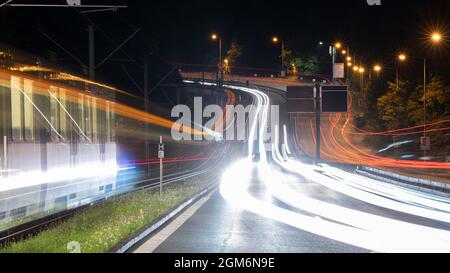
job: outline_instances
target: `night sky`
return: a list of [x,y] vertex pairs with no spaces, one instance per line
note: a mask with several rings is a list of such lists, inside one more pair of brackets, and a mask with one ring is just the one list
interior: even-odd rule
[[[63,9],[21,8],[6,7],[0,8],[0,15],[2,34],[1,42],[47,58],[50,51],[56,52],[62,65],[74,66],[71,59],[38,31],[44,31],[80,59],[87,63],[88,44],[87,23],[94,23],[97,28],[96,34],[97,62],[101,60],[137,28],[142,29],[114,58],[131,58],[141,63],[145,56],[157,57],[169,63],[206,64],[214,64],[217,53],[216,45],[209,39],[211,32],[218,32],[224,39],[225,49],[233,40],[244,46],[244,53],[239,66],[275,69],[279,68],[279,48],[271,43],[272,34],[283,37],[287,44],[301,55],[324,54],[329,51],[327,46],[320,48],[317,42],[322,41],[327,45],[337,40],[341,41],[368,64],[380,62],[389,70],[395,66],[395,55],[402,50],[413,56],[412,61],[417,69],[425,53],[436,71],[447,75],[449,50],[444,50],[445,46],[438,50],[428,49],[424,39],[428,30],[438,28],[450,35],[450,1],[446,0],[421,1],[383,0],[381,7],[369,6],[365,0],[341,1],[310,0],[306,1],[261,1],[247,0],[235,1],[197,0],[183,1],[179,0],[125,1],[109,0],[111,1],[84,1],[83,4],[125,4],[130,7],[115,13],[111,12],[84,14],[69,8]],[[118,63],[107,63],[99,69],[100,74],[108,75],[108,70]],[[50,1],[40,0],[40,2],[63,3],[57,0]],[[16,3],[25,3],[25,0],[17,0]],[[410,66],[411,74],[416,73]],[[450,49],[450,42],[446,47]]]

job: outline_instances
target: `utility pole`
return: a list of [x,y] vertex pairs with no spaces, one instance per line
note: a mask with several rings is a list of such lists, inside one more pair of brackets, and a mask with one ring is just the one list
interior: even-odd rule
[[284,71],[284,65],[285,49],[285,44],[284,40],[282,40],[281,49],[281,74],[280,74],[283,79],[284,77],[283,78]]
[[[148,70],[148,64],[146,61],[144,64],[144,92],[144,110],[147,114],[149,111],[149,99]],[[148,139],[149,127],[148,123],[145,123],[145,156],[147,161],[150,157],[150,145]],[[150,177],[150,172],[151,170],[150,165],[147,165],[147,177]]]
[[[423,125],[423,136],[425,139],[426,135],[426,104],[427,94],[426,89],[427,79],[426,75],[427,71],[427,61],[425,57],[424,60],[424,80],[423,89],[424,93],[423,106]],[[426,160],[425,158],[427,154],[427,153],[426,149],[423,149],[423,154],[424,160]]]
[[163,188],[163,160],[165,155],[164,154],[164,146],[162,138],[162,136],[160,136],[160,142],[159,147],[158,156],[160,160],[160,196],[162,196]]
[[321,93],[320,95],[321,87],[319,83],[316,83],[314,90],[315,98],[315,106],[316,126],[316,159],[317,163],[321,161]]
[[221,76],[220,82],[220,86],[222,87],[224,79],[223,63],[222,58],[222,39],[220,36],[219,41],[219,64],[220,78]]
[[90,23],[88,27],[89,37],[89,76],[90,80],[94,81],[95,79],[95,37],[94,32],[95,30],[93,25],[91,24]]
[[334,86],[335,84],[334,71],[335,67],[336,57],[336,49],[334,45],[333,45],[331,46],[330,47],[330,53],[332,57],[332,70],[331,72],[332,76],[332,80]]
[[[24,4],[11,4],[12,0],[10,0],[0,5],[0,9],[2,7],[22,7],[51,8],[72,8],[81,9],[85,10],[84,13],[89,12],[117,11],[117,9],[122,8],[127,8],[127,5],[82,5],[80,1],[72,1],[66,0],[67,4],[48,4],[44,3]],[[90,80],[95,80],[95,50],[94,31],[94,27],[92,23],[88,26],[89,38],[89,74]],[[67,53],[73,57],[69,52],[63,49]],[[77,58],[73,58],[79,62],[81,62]],[[49,35],[45,35],[46,37],[50,39]],[[60,48],[62,47],[56,43]],[[51,39],[54,43],[56,42]]]

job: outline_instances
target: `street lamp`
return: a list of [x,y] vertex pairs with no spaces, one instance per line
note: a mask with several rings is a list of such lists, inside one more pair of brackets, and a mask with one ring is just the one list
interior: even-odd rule
[[361,86],[361,90],[363,93],[364,89],[364,76],[365,68],[361,67],[359,67],[358,71],[360,74]]
[[219,78],[219,74],[221,78],[222,83],[224,78],[223,72],[222,55],[222,38],[217,35],[218,34],[213,33],[211,36],[211,39],[215,41],[219,41],[219,55],[218,70],[217,79]]
[[[426,112],[426,104],[427,94],[426,90],[427,78],[426,73],[427,75],[427,60],[428,59],[424,58],[424,75],[423,73],[424,79],[423,89],[424,93],[423,106],[424,111],[423,122],[423,137],[426,137],[426,123],[427,119]],[[442,39],[442,34],[439,32],[433,32],[430,37],[429,37],[432,44],[434,45],[438,45],[441,43]],[[424,161],[426,156],[426,152],[425,148],[423,152],[424,159]]]
[[434,32],[431,37],[432,41],[435,43],[439,43],[442,39],[442,34],[437,32]]
[[[281,72],[281,77],[283,77],[284,71],[284,61],[285,49],[285,45],[284,40],[281,40]],[[275,37],[272,38],[272,42],[275,44],[278,44],[280,40],[279,38],[275,36]]]
[[[402,53],[398,55],[398,58],[399,62],[405,62],[407,58],[406,54]],[[396,84],[398,90],[399,87],[399,69],[397,65],[396,72]]]
[[376,64],[377,65],[374,65],[373,69],[375,72],[378,80],[380,72],[382,71],[382,67],[380,65]]
[[404,61],[408,58],[407,57],[406,55],[402,53],[403,54],[399,54],[398,59],[403,62]]

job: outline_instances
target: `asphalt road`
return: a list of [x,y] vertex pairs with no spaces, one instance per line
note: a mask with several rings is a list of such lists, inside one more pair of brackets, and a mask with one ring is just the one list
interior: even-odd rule
[[[246,209],[231,202],[220,191],[216,191],[189,219],[171,233],[153,252],[158,253],[308,253],[335,253],[372,252],[372,250],[362,248],[329,238],[334,237],[333,230],[328,229],[325,233],[327,237],[321,235],[319,228],[321,224],[317,224],[317,231],[313,228],[308,230],[300,228],[288,221],[278,221],[279,217],[263,210],[258,213],[251,209]],[[369,222],[381,215],[383,222],[386,218],[388,224],[392,224],[393,231],[402,236],[402,230],[393,228],[403,227],[406,233],[411,232],[414,237],[414,231],[405,229],[418,227],[435,228],[443,231],[444,241],[450,241],[450,237],[445,232],[450,230],[450,226],[448,222],[432,219],[397,209],[388,208],[380,205],[374,201],[369,201],[337,191],[308,179],[303,175],[283,170],[272,161],[268,161],[273,170],[286,176],[286,181],[281,181],[276,177],[268,177],[258,168],[243,170],[241,182],[239,173],[235,173],[236,183],[244,183],[244,177],[246,172],[252,176],[245,187],[250,196],[271,208],[284,211],[292,212],[316,219],[319,223],[324,220],[332,224],[338,221],[335,214],[321,211],[320,215],[312,212],[313,208],[305,206],[304,210],[282,201],[283,197],[272,193],[267,187],[267,181],[281,183],[299,198],[306,198],[329,205],[338,207],[337,214],[348,209],[371,215],[366,223],[360,219],[340,218],[347,223],[344,228],[349,227],[354,219],[355,227],[359,224],[369,229],[378,227],[369,226]],[[415,205],[408,199],[401,200],[392,198],[385,201],[401,206]],[[285,105],[283,99],[275,94],[271,94],[271,104]],[[385,232],[390,229],[379,222],[380,228]],[[401,221],[400,227],[395,225],[391,220]],[[323,174],[323,181],[327,179],[327,174]],[[235,195],[240,196],[237,189]],[[281,117],[283,123],[286,117]],[[423,205],[416,205],[421,209]],[[392,233],[394,241],[396,235]]]

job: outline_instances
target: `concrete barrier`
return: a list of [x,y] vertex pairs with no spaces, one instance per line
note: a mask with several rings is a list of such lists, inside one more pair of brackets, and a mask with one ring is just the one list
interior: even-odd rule
[[441,182],[402,175],[397,173],[390,172],[371,167],[364,166],[357,169],[356,172],[361,175],[362,175],[381,181],[402,186],[418,190],[436,194],[444,194],[447,198],[450,193],[450,184],[448,184]]

